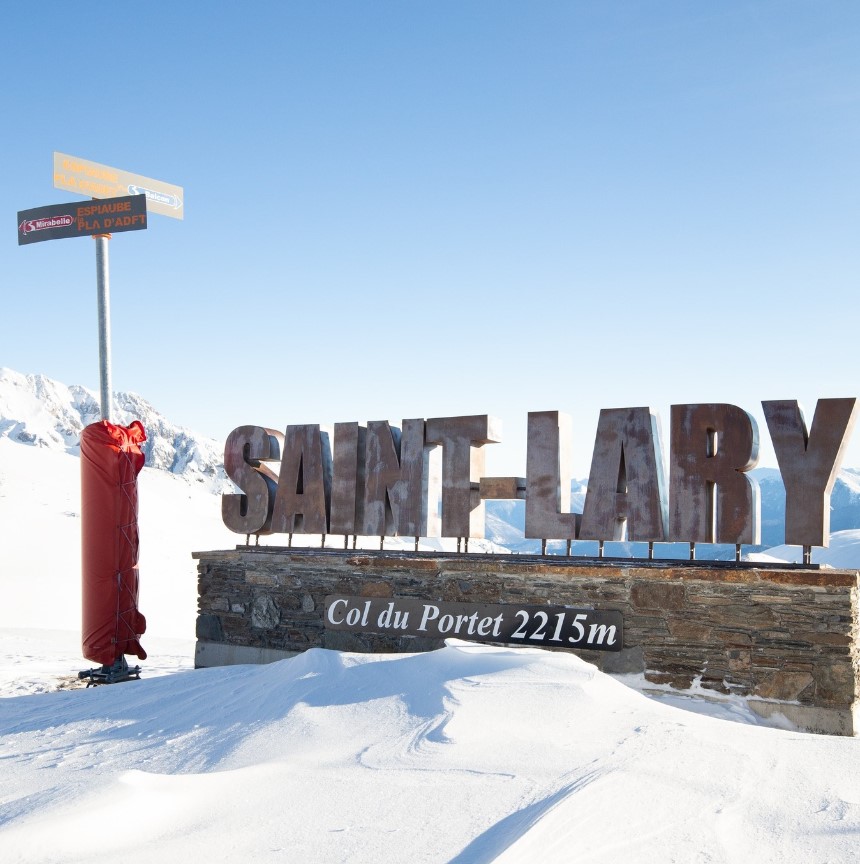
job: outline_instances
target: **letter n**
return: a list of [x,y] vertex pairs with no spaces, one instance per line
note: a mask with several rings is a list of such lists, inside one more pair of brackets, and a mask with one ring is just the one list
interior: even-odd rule
[[372,421],[367,424],[365,462],[364,534],[368,536],[394,535],[415,537],[428,535],[428,507],[426,474],[427,449],[425,445],[425,423],[423,419],[408,419],[402,421],[402,431],[384,421]]

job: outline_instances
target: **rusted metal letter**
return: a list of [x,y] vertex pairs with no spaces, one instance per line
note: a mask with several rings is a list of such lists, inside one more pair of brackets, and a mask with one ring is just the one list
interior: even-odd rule
[[367,424],[366,449],[366,476],[364,500],[364,534],[368,536],[427,536],[427,507],[425,473],[424,419],[410,419],[402,421],[402,431],[384,421],[372,421]]
[[321,534],[328,533],[328,511],[331,477],[330,431],[314,424],[287,426],[277,492],[272,518],[272,533],[290,533]]
[[526,496],[526,479],[519,477],[481,477],[479,483],[479,497],[484,500],[524,500]]
[[830,531],[830,498],[849,437],[857,418],[857,400],[853,398],[818,399],[811,428],[808,433],[801,406],[794,400],[762,401],[763,407],[786,492],[785,543],[807,546],[828,546]]
[[278,477],[265,462],[280,460],[283,435],[278,431],[258,426],[246,425],[234,429],[229,435],[225,444],[224,465],[228,477],[242,490],[241,494],[222,494],[222,520],[229,530],[242,534],[264,534],[270,532],[272,514],[277,487]]
[[528,419],[525,537],[537,539],[576,539],[580,514],[569,513],[571,496],[570,455],[572,424],[570,416],[556,411],[529,412]]
[[354,535],[363,531],[364,513],[365,460],[366,428],[358,423],[335,423],[334,428],[333,451],[333,465],[329,530],[333,534]]
[[759,544],[760,540],[760,503],[758,483],[744,473],[756,465],[758,458],[758,432],[755,420],[738,406],[724,404],[690,404],[671,406],[670,480],[670,540],[695,543]]
[[659,419],[648,407],[601,409],[579,535],[580,539],[602,540],[665,541],[668,517]]
[[479,538],[484,537],[484,505],[478,493],[480,479],[484,472],[485,461],[484,444],[501,441],[501,421],[485,414],[458,417],[430,419],[426,421],[426,443],[442,445],[442,535],[446,537]]

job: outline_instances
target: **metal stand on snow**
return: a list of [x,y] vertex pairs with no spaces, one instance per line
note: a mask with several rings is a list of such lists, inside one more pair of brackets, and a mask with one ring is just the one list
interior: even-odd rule
[[79,671],[78,676],[79,680],[87,679],[87,687],[108,684],[118,683],[130,680],[139,680],[141,670],[140,666],[129,667],[124,656],[120,656],[111,666],[106,665],[96,668]]

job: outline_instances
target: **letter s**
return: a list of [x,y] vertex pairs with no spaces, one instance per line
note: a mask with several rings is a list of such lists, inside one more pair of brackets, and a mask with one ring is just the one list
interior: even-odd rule
[[222,518],[226,527],[232,531],[243,534],[269,533],[278,477],[264,462],[280,460],[283,435],[275,430],[257,426],[241,426],[231,432],[225,444],[224,464],[227,475],[241,489],[241,494],[223,494],[222,499]]

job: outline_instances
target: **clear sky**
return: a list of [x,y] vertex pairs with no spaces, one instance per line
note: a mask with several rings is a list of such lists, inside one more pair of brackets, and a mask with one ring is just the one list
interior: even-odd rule
[[[18,247],[12,221],[18,210],[77,199],[52,185],[54,150],[184,186],[185,221],[150,215],[148,230],[116,235],[110,243],[114,389],[138,391],[173,421],[222,440],[233,427],[493,413],[504,421],[504,443],[489,448],[488,473],[524,473],[527,411],[558,409],[574,415],[576,476],[587,475],[599,408],[650,405],[660,413],[667,442],[670,403],[730,401],[760,419],[763,464],[774,464],[760,400],[799,398],[809,413],[823,396],[859,396],[857,332],[860,253],[860,3],[823,0],[764,2],[373,2],[154,3],[134,4],[11,4],[4,12],[0,48],[3,184],[7,231],[0,238],[0,365],[99,389],[94,242],[82,237]],[[855,432],[845,465],[860,466],[859,431]]]

